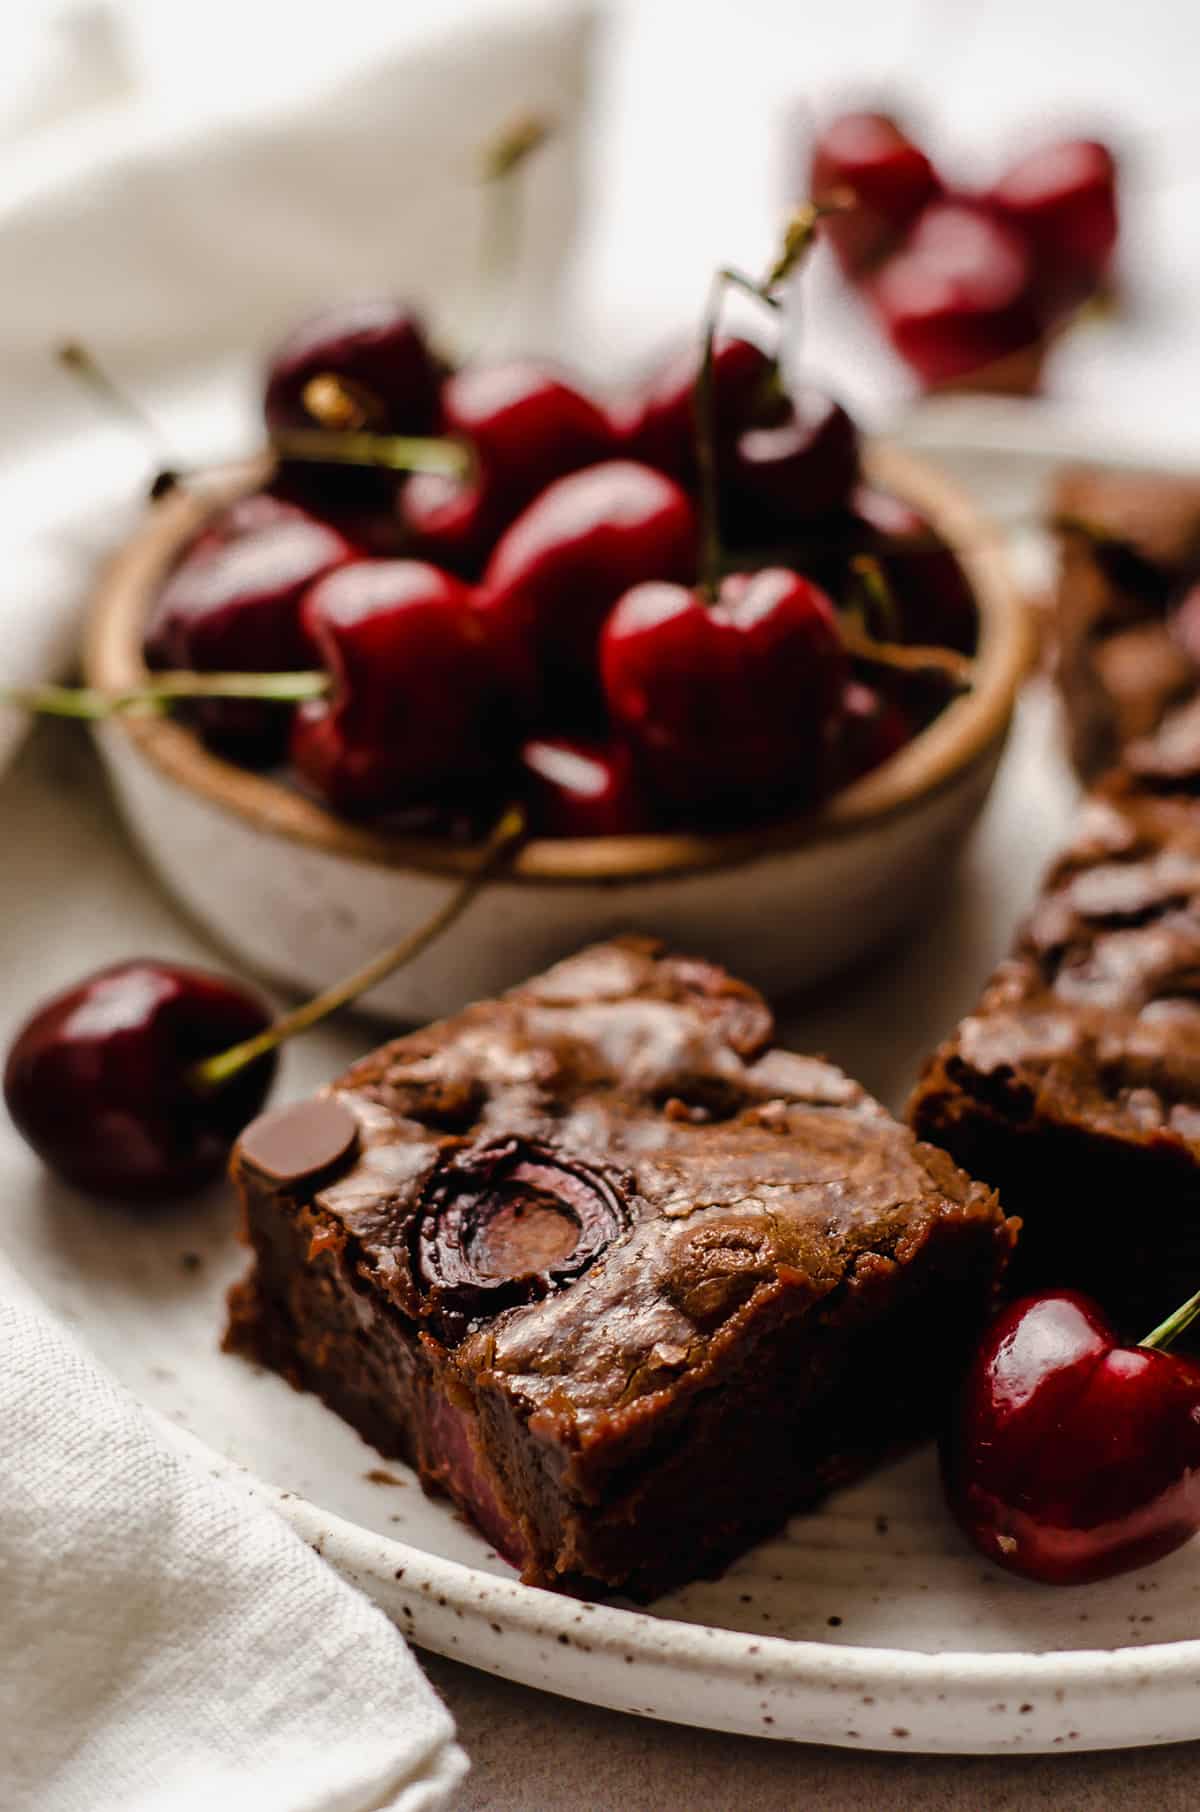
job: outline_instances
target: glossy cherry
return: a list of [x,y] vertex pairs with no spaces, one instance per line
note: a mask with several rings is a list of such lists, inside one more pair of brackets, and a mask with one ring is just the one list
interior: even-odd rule
[[608,619],[601,636],[601,671],[611,717],[635,746],[643,770],[658,798],[693,812],[814,798],[822,790],[831,723],[840,706],[847,665],[833,604],[815,585],[783,568],[726,576],[715,599],[677,584],[643,584],[626,593]]
[[482,624],[465,585],[423,561],[359,561],[343,566],[307,591],[300,618],[306,638],[333,678],[331,697],[299,708],[292,727],[291,757],[300,774],[334,807],[349,814],[372,814],[437,797],[461,783],[485,777],[494,759],[506,712]]
[[[690,343],[671,354],[638,392],[614,412],[622,445],[631,458],[670,474],[683,484],[692,484],[696,475],[696,436],[695,393],[700,361],[699,347]],[[720,335],[714,340],[713,359],[714,427],[719,458],[741,428],[765,416],[775,418],[785,407],[775,361],[755,343],[732,335]]]
[[473,575],[480,570],[497,536],[551,480],[607,458],[615,449],[615,432],[603,408],[552,369],[532,361],[513,360],[506,363],[465,367],[446,381],[441,390],[439,432],[467,441],[479,468],[473,479],[459,480],[417,473],[406,484],[398,507],[410,550],[460,574]]
[[736,437],[728,464],[728,485],[733,494],[728,531],[737,543],[769,545],[805,524],[826,515],[844,503],[857,475],[859,453],[857,428],[845,409],[825,392],[808,385],[793,392],[784,415],[773,424],[746,428]]
[[149,1200],[185,1194],[221,1174],[237,1132],[258,1112],[276,1070],[274,1053],[258,1059],[219,1090],[196,1089],[188,1080],[191,1065],[265,1029],[272,1018],[264,1003],[243,988],[219,976],[174,964],[140,960],[105,968],[47,1002],[24,1025],[9,1050],[4,1079],[5,1102],[17,1129],[51,1169],[78,1187],[97,1194]]
[[1011,167],[987,193],[986,199],[1034,248],[1038,289],[1048,309],[1061,311],[1078,305],[1099,288],[1108,273],[1119,235],[1115,160],[1107,147],[1095,140],[1064,140],[1035,149]]
[[600,463],[550,484],[506,531],[489,560],[475,603],[496,658],[528,710],[559,721],[574,714],[596,691],[596,646],[601,627],[618,599],[635,584],[650,579],[689,580],[696,570],[697,521],[694,506],[679,485],[663,473],[623,459]]
[[[144,643],[150,667],[208,672],[281,672],[312,667],[312,654],[300,624],[300,602],[306,590],[323,575],[354,558],[356,550],[331,527],[273,499],[250,498],[232,507],[241,517],[226,511],[170,575],[153,609]],[[246,763],[268,763],[282,754],[288,735],[288,713],[277,706],[247,701],[197,700],[186,709],[210,744]]]
[[528,739],[521,747],[518,758],[520,787],[534,835],[553,837],[593,837],[636,833],[649,829],[649,816],[643,791],[639,785],[630,751],[620,743],[565,737],[543,736]]
[[853,489],[850,502],[851,539],[856,551],[875,555],[897,612],[896,638],[914,644],[949,648],[969,654],[974,652],[978,637],[978,611],[969,581],[954,552],[939,537],[930,521],[905,501],[861,482]]
[[826,217],[821,228],[847,272],[859,273],[884,256],[898,242],[906,227],[940,191],[941,184],[928,158],[887,115],[865,112],[847,114],[833,121],[816,138],[811,155],[810,194],[816,203],[824,206],[845,198],[851,205]]
[[236,499],[209,518],[200,533],[187,549],[188,556],[215,550],[247,535],[285,522],[314,521],[311,513],[291,501],[268,490],[261,490]]
[[973,1362],[957,1417],[943,1441],[943,1472],[949,1503],[963,1529],[982,1552],[1005,1568],[1044,1583],[1071,1584],[1102,1579],[1162,1557],[1200,1531],[1200,1364],[1155,1347],[1122,1345],[1097,1303],[1071,1290],[1024,1298],[1006,1308],[986,1333]]
[[1044,327],[1037,308],[1034,262],[1027,242],[1013,227],[980,204],[964,200],[935,201],[920,216],[900,248],[871,279],[869,297],[894,347],[926,386],[945,384],[1000,364],[1037,343]]
[[268,363],[263,407],[266,426],[273,433],[292,428],[347,425],[328,418],[311,386],[326,375],[341,380],[361,409],[360,425],[386,431],[419,435],[435,431],[441,370],[427,343],[421,320],[405,302],[386,298],[367,298],[329,307],[300,323],[273,352]]

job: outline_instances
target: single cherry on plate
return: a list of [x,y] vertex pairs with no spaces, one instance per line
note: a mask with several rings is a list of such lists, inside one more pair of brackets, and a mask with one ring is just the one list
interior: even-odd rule
[[353,1116],[335,1101],[306,1102],[256,1119],[274,1074],[278,1047],[354,1001],[417,956],[457,919],[497,870],[513,860],[526,836],[525,812],[511,805],[499,815],[465,873],[430,916],[352,973],[278,1018],[245,986],[202,970],[148,959],[126,961],[93,973],[40,1006],[17,1033],[4,1066],[4,1096],[15,1127],[51,1171],[91,1194],[148,1202],[184,1195],[212,1181],[225,1167],[235,1141],[254,1120],[248,1139],[265,1162],[302,1159],[305,1175],[339,1161],[358,1137]]
[[[312,666],[311,650],[300,623],[300,602],[309,585],[355,557],[356,551],[333,527],[262,497],[245,499],[240,507],[252,526],[235,529],[227,512],[170,574],[153,608],[144,641],[147,662],[154,670],[177,669],[205,672],[276,673]],[[244,700],[204,699],[186,705],[186,712],[211,746],[247,764],[266,765],[282,756],[288,736],[288,714],[277,705]]]
[[531,832],[536,835],[560,838],[626,835],[649,829],[649,814],[630,751],[622,743],[554,736],[539,736],[528,739],[519,750],[518,761],[522,796],[526,804]]
[[826,779],[826,751],[847,675],[847,662],[832,602],[814,584],[784,568],[728,575],[713,595],[673,583],[637,585],[622,598],[602,631],[600,656],[604,689],[612,719],[636,749],[641,768],[658,799],[699,817],[734,806],[767,809],[781,802],[809,802],[820,794]]
[[478,469],[472,478],[457,479],[419,472],[407,481],[399,504],[408,550],[464,576],[478,573],[498,535],[550,481],[610,456],[615,448],[615,431],[602,407],[551,367],[530,360],[466,366],[446,380],[440,394],[439,431],[469,444]]
[[494,656],[527,713],[543,722],[585,717],[598,700],[597,643],[603,623],[621,595],[643,579],[689,580],[697,568],[697,524],[695,508],[686,493],[666,474],[627,460],[603,462],[551,483],[510,526],[493,551],[474,601]]
[[959,1410],[942,1443],[943,1476],[949,1504],[958,1522],[980,1551],[1005,1568],[1043,1583],[1063,1585],[1101,1580],[1165,1556],[1200,1530],[1200,1364],[1163,1349],[1200,1311],[1198,1295],[1136,1346],[1123,1345],[1097,1303],[1075,1291],[1063,1290],[1021,1299],[1005,1308],[982,1338],[965,1385]]
[[1036,282],[1045,307],[1058,313],[1079,305],[1100,288],[1108,275],[1118,238],[1118,213],[1115,160],[1110,150],[1099,141],[1079,139],[1054,142],[1031,151],[1014,164],[986,193],[985,200],[1029,241],[1035,252]]
[[[687,486],[695,480],[697,460],[696,389],[702,350],[692,342],[673,351],[637,391],[612,411],[623,450],[634,460],[665,472]],[[713,349],[713,423],[719,458],[741,429],[762,418],[774,418],[787,404],[780,389],[777,364],[758,344],[737,336],[723,334],[715,337]]]
[[308,590],[301,608],[301,630],[332,678],[331,695],[300,707],[293,722],[290,757],[301,774],[334,808],[353,815],[375,814],[440,796],[453,788],[486,778],[503,744],[508,712],[481,621],[465,585],[434,566],[413,560],[359,561],[344,565]]
[[101,970],[45,1003],[20,1030],[8,1053],[4,1079],[5,1104],[20,1133],[51,1169],[81,1189],[97,1194],[149,1200],[187,1193],[220,1175],[237,1132],[258,1112],[275,1072],[274,1054],[262,1056],[217,1092],[190,1088],[185,1077],[190,1066],[264,1030],[272,1020],[267,1006],[250,991],[217,975],[175,964],[138,959]]
[[846,113],[819,132],[812,147],[809,186],[812,199],[823,207],[843,201],[847,204],[826,216],[821,228],[848,274],[858,274],[883,257],[898,241],[907,226],[940,191],[941,183],[929,160],[890,117],[878,112]]
[[901,246],[871,278],[868,293],[875,311],[896,350],[928,388],[976,376],[997,366],[996,383],[1029,383],[1044,325],[1038,309],[1034,259],[1025,237],[982,204],[963,199],[934,202],[918,217]]

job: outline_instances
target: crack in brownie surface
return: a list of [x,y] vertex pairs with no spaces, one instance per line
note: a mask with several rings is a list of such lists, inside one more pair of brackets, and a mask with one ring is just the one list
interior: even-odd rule
[[1130,745],[1127,762],[1100,782],[1085,802],[1071,844],[1051,868],[1011,957],[995,972],[978,1005],[927,1065],[909,1108],[914,1128],[1000,1188],[1006,1204],[1026,1224],[1013,1280],[1024,1288],[1068,1283],[1095,1291],[1136,1330],[1200,1262],[1200,799],[1200,703],[1192,701],[1167,718],[1155,735]]
[[925,1147],[830,1063],[772,1048],[773,1020],[761,997],[717,968],[633,938],[589,949],[507,995],[384,1048],[352,1068],[333,1091],[358,1122],[358,1147],[343,1174],[310,1191],[261,1178],[235,1157],[257,1266],[234,1294],[230,1341],[319,1392],[385,1452],[413,1459],[428,1485],[448,1490],[532,1582],[621,1587],[641,1595],[715,1567],[842,1477],[929,1427],[991,1297],[1014,1234],[992,1192]]
[[1200,478],[1083,468],[1064,474],[1057,487],[1051,516],[1058,528],[1059,576],[1053,612],[1057,675],[1064,702],[1071,757],[1082,778],[1092,780],[1117,761],[1131,742],[1155,731],[1166,713],[1196,694],[1200,644],[1200,596],[1195,608],[1183,602],[1200,580]]

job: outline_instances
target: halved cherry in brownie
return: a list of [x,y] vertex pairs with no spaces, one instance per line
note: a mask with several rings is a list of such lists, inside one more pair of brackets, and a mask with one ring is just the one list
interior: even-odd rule
[[421,1299],[421,1311],[447,1342],[456,1342],[475,1324],[515,1304],[536,1300],[576,1280],[631,1223],[624,1191],[594,1167],[559,1154],[546,1145],[513,1136],[456,1152],[443,1161],[427,1184],[409,1237],[412,1279]]

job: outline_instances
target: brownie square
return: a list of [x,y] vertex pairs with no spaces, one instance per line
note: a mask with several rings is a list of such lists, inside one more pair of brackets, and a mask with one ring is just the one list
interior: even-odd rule
[[975,1010],[929,1061],[909,1106],[914,1130],[999,1189],[1007,1208],[1022,1218],[1022,1237],[1010,1278],[1015,1289],[1071,1284],[1096,1294],[1135,1336],[1156,1323],[1200,1276],[1200,699],[1170,713],[1154,736],[1130,744],[1123,763],[1088,795],[1070,844],[1052,867],[1010,959],[998,968]]
[[1195,625],[1183,634],[1171,611],[1200,576],[1200,478],[1079,468],[1062,475],[1051,505],[1059,546],[1059,577],[1052,611],[1057,676],[1064,703],[1071,760],[1086,782],[1116,762],[1129,741],[1152,733],[1168,710],[1191,695],[1197,688]]
[[930,1429],[992,1301],[1014,1234],[994,1195],[911,1134],[833,1065],[772,1047],[773,1020],[761,996],[712,965],[631,938],[590,948],[507,994],[375,1051],[312,1104],[254,1123],[233,1158],[255,1265],[232,1295],[228,1343],[317,1393],[383,1453],[412,1461],[428,1489],[447,1492],[531,1583],[586,1590],[619,1588],[640,1598],[716,1570],[799,1507]]

